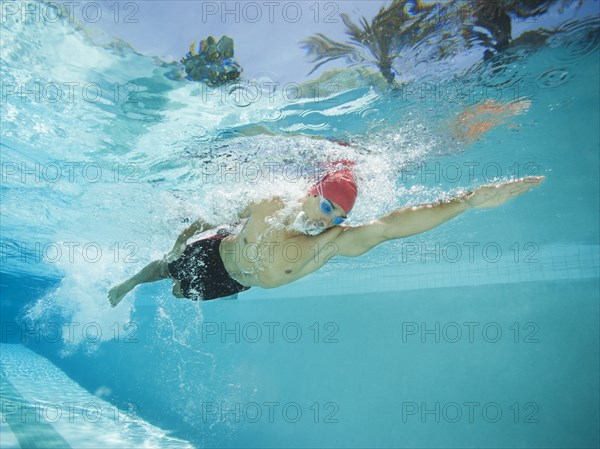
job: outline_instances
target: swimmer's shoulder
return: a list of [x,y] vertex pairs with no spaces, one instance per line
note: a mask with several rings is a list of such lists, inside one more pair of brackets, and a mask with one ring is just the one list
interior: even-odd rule
[[239,216],[241,218],[247,218],[254,213],[259,212],[264,212],[279,209],[285,205],[285,201],[282,197],[278,196],[271,196],[273,197],[266,198],[256,201],[250,202]]

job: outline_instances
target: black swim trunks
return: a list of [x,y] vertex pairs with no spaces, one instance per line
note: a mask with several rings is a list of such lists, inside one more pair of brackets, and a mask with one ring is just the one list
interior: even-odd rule
[[181,290],[185,297],[194,300],[209,300],[229,296],[249,289],[231,278],[225,268],[219,253],[219,248],[222,240],[230,234],[227,230],[221,229],[213,236],[194,242],[186,247],[182,255],[176,260],[168,264],[168,270],[174,279],[180,280]]

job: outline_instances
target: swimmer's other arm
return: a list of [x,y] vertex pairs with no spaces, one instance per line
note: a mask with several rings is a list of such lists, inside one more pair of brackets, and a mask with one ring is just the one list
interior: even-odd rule
[[545,179],[542,175],[538,177],[528,177],[495,185],[489,185],[483,186],[447,201],[440,201],[435,203],[417,206],[410,206],[392,212],[378,219],[359,226],[346,226],[335,242],[338,246],[337,255],[348,256],[358,256],[363,254],[384,241],[401,238],[425,232],[432,229],[472,208],[489,208],[498,206],[511,199],[526,192],[540,183]]
[[186,245],[187,240],[197,233],[203,232],[207,230],[215,228],[216,226],[208,223],[201,218],[200,218],[184,229],[178,237],[171,251],[165,255],[166,260],[171,261],[175,260],[184,252]]
[[[201,218],[192,223],[192,224],[182,231],[175,243],[171,251],[165,255],[166,260],[170,262],[177,259],[185,250],[187,241],[194,235],[217,227],[217,225],[210,224]],[[249,218],[252,204],[245,208],[242,212],[238,214],[238,218]]]

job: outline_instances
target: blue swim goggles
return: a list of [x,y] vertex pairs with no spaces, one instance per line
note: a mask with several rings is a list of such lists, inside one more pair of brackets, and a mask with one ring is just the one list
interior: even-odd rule
[[[323,214],[328,215],[332,215],[334,211],[334,207],[331,201],[325,198],[323,195],[319,185],[317,188],[320,198],[320,209]],[[335,216],[332,221],[334,225],[339,225],[343,223],[347,218],[346,216]]]

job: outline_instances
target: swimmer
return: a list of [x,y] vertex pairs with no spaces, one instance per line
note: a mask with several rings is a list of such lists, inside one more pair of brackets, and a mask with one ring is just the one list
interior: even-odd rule
[[238,218],[245,221],[241,231],[235,235],[224,229],[217,230],[209,237],[186,244],[194,234],[218,228],[200,218],[182,232],[171,251],[163,259],[152,262],[131,278],[112,288],[108,294],[109,303],[114,307],[137,285],[169,278],[173,279],[173,295],[194,300],[208,300],[233,296],[252,287],[273,288],[289,284],[318,270],[334,256],[357,257],[384,242],[426,232],[470,210],[496,207],[528,191],[544,181],[544,176],[530,177],[494,185],[487,185],[445,201],[401,208],[369,222],[355,226],[344,224],[355,203],[358,193],[358,189],[351,167],[328,171],[323,178],[309,189],[304,196],[291,203],[276,197],[249,204]]

